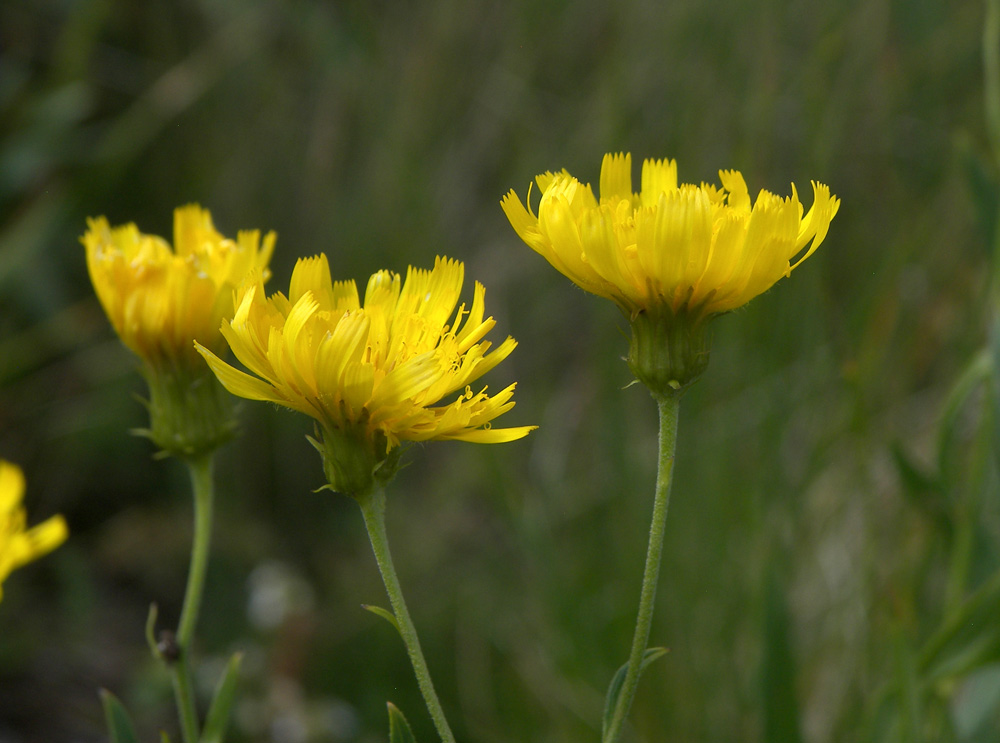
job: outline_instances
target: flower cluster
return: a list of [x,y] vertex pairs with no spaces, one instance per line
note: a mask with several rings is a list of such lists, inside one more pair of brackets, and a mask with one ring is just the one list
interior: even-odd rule
[[[512,407],[513,384],[490,397],[485,387],[476,392],[469,386],[510,354],[517,343],[509,337],[489,354],[491,343],[484,339],[496,322],[485,316],[485,289],[477,281],[471,307],[458,306],[464,275],[463,263],[439,257],[431,270],[410,268],[404,281],[391,271],[379,271],[368,280],[363,305],[354,281],[333,282],[325,254],[297,262],[287,296],[280,292],[266,298],[259,275],[238,289],[234,318],[223,323],[222,332],[237,359],[256,376],[232,367],[203,345],[197,347],[224,386],[236,396],[275,403],[314,416],[323,430],[326,460],[337,456],[346,459],[327,470],[331,485],[343,492],[356,492],[369,486],[373,471],[400,442],[450,439],[495,444],[521,438],[534,427],[491,428],[490,423]],[[456,392],[458,397],[449,402],[441,402]]]
[[26,528],[26,513],[22,503],[25,486],[23,472],[15,465],[0,459],[0,598],[2,598],[2,583],[12,571],[50,552],[65,541],[69,532],[62,516],[54,516],[31,528]]

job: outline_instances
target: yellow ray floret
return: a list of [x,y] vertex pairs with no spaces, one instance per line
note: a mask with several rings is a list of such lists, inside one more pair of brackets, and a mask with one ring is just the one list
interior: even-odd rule
[[535,180],[541,192],[537,216],[530,206],[530,187],[526,206],[511,189],[500,203],[517,235],[567,277],[586,290],[613,300],[630,316],[665,307],[675,314],[686,313],[701,318],[735,309],[765,291],[801,264],[823,241],[840,202],[825,185],[813,181],[813,204],[806,214],[793,184],[791,196],[780,197],[763,189],[752,203],[743,177],[738,171],[720,171],[721,188],[711,185],[678,184],[675,160],[644,160],[639,194],[632,191],[630,154],[608,155],[604,157],[600,177],[600,197],[567,172],[540,174]]
[[[494,429],[491,422],[512,407],[513,385],[490,397],[485,387],[475,393],[470,385],[508,356],[517,343],[509,337],[489,354],[491,343],[483,339],[496,323],[484,315],[484,288],[477,281],[471,308],[458,305],[465,272],[462,262],[438,257],[432,270],[409,268],[404,282],[393,272],[381,271],[370,277],[362,305],[355,282],[332,282],[325,254],[297,261],[287,296],[279,292],[267,298],[258,274],[237,290],[233,320],[223,322],[221,331],[237,359],[252,373],[248,374],[229,365],[200,343],[198,349],[223,385],[236,396],[275,403],[314,416],[326,429],[352,429],[363,426],[371,438],[381,432],[389,450],[405,440],[453,439],[495,444],[524,437],[534,426]],[[441,402],[456,392],[458,397],[449,402]]]
[[193,204],[174,210],[174,249],[160,237],[141,233],[134,224],[112,228],[104,217],[88,220],[88,230],[81,240],[86,249],[88,268],[96,293],[112,324],[126,346],[155,367],[164,361],[198,357],[193,355],[193,341],[197,340],[207,347],[220,349],[219,327],[223,317],[231,317],[233,291],[252,268],[266,275],[276,236],[270,232],[261,240],[260,231],[241,231],[235,241],[220,234],[214,227],[209,211]]
[[67,538],[68,530],[64,519],[60,516],[54,516],[30,529],[26,528],[26,512],[22,505],[25,484],[23,472],[15,465],[0,459],[0,598],[2,598],[2,583],[13,570],[48,553],[60,545]]

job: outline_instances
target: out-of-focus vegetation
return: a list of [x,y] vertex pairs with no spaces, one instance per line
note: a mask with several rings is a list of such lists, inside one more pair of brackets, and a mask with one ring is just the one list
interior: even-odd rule
[[[487,309],[521,346],[487,381],[520,383],[510,424],[540,424],[529,439],[503,446],[436,444],[416,448],[390,491],[389,528],[402,581],[449,717],[461,741],[565,743],[598,739],[605,686],[628,652],[644,553],[655,465],[655,407],[642,387],[627,385],[625,324],[608,303],[577,290],[518,240],[497,205],[504,191],[558,167],[595,182],[604,151],[677,157],[682,181],[714,180],[720,167],[742,169],[752,192],[825,181],[844,202],[826,243],[794,276],[744,309],[716,321],[710,369],[684,398],[672,508],[652,642],[671,648],[643,677],[628,736],[637,741],[714,741],[997,740],[1000,723],[1000,528],[990,327],[997,178],[984,116],[980,4],[913,0],[677,2],[406,2],[8,0],[0,5],[0,455],[26,469],[30,518],[65,513],[72,537],[62,549],[8,579],[0,612],[0,741],[105,740],[97,689],[109,687],[127,703],[146,741],[175,724],[167,679],[142,639],[149,602],[174,622],[183,592],[190,535],[190,498],[184,470],[127,431],[146,424],[136,364],[114,336],[90,288],[78,237],[95,214],[169,236],[173,207],[195,200],[211,209],[219,230],[276,229],[275,285],[285,286],[295,258],[325,250],[337,276],[364,280],[375,269],[430,265],[436,253],[457,257],[487,286]],[[390,628],[358,605],[386,602],[356,506],[327,492],[305,419],[264,405],[245,404],[241,437],[221,451],[216,536],[198,640],[207,694],[229,652],[247,651],[232,741],[385,741],[387,698],[404,711],[419,741],[434,741],[403,647]]]

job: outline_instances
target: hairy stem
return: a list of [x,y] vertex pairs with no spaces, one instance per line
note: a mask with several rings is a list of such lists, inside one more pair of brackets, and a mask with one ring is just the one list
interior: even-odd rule
[[361,508],[370,540],[399,629],[400,634],[408,652],[421,692],[439,735],[444,743],[455,743],[455,739],[445,717],[442,707],[435,691],[416,631],[405,602],[389,549],[385,525],[385,493],[381,487],[377,486],[366,493],[355,496]]
[[665,526],[669,505],[676,444],[680,391],[660,395],[654,394],[659,410],[659,447],[657,476],[652,519],[636,624],[625,678],[609,725],[605,733],[603,743],[614,743],[618,740],[635,695],[641,669],[641,662],[647,645],[653,613],[663,546]]

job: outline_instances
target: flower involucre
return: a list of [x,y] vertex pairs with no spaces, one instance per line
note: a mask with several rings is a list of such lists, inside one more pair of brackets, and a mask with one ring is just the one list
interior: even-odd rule
[[267,266],[274,248],[275,235],[272,231],[262,239],[259,231],[240,231],[235,241],[220,234],[214,227],[209,211],[194,204],[176,209],[174,213],[174,248],[158,236],[144,234],[133,224],[112,228],[105,217],[88,220],[88,232],[80,239],[86,248],[88,268],[96,293],[112,324],[126,346],[154,367],[180,360],[200,362],[194,352],[193,341],[221,351],[224,347],[219,331],[221,320],[233,314],[233,292],[252,268],[267,275]]
[[0,459],[0,598],[2,598],[2,583],[12,571],[50,552],[65,541],[68,531],[65,520],[60,516],[54,516],[30,529],[26,529],[26,513],[22,503],[25,486],[23,472],[15,465]]
[[[222,324],[222,331],[234,354],[256,377],[231,367],[204,346],[198,348],[222,384],[234,395],[278,404],[314,416],[327,432],[354,431],[373,441],[384,436],[384,454],[404,440],[454,439],[482,443],[499,443],[521,438],[535,427],[491,428],[489,423],[513,407],[513,384],[491,397],[469,385],[506,358],[517,344],[510,336],[488,355],[491,343],[483,339],[496,323],[492,318],[484,318],[484,288],[477,281],[471,309],[462,304],[456,311],[464,276],[463,263],[439,257],[430,271],[410,267],[402,284],[398,274],[383,270],[370,277],[362,306],[354,281],[333,282],[325,254],[297,261],[287,296],[279,292],[267,298],[259,277],[247,281],[237,292],[235,316]],[[439,405],[444,398],[457,391],[458,399]]]
[[824,238],[840,203],[827,186],[813,181],[813,205],[805,216],[793,183],[791,197],[781,197],[762,189],[752,204],[746,184],[738,170],[720,171],[721,186],[677,184],[676,160],[644,160],[639,193],[632,192],[631,154],[607,154],[602,163],[599,201],[591,189],[566,172],[541,174],[535,179],[541,194],[537,215],[522,203],[512,189],[500,203],[518,236],[584,290],[614,300],[628,316],[667,309],[675,315],[685,314],[695,321],[740,307],[790,273],[816,250]]

